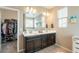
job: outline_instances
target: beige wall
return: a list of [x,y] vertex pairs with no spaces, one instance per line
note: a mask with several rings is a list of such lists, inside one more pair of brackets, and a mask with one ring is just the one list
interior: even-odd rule
[[57,12],[59,9],[64,8],[62,7],[55,7],[52,11],[54,23],[57,33],[56,31],[56,40],[57,44],[61,45],[62,46],[71,50],[72,48],[72,41],[71,38],[72,40],[72,35],[69,29],[67,28],[59,28],[58,25]]
[[[64,8],[62,7],[55,7],[55,8],[50,10],[53,22],[57,32],[56,34],[56,38],[57,44],[58,44],[70,50],[72,50],[72,36],[75,35],[79,35],[78,30],[79,32],[79,25],[78,27],[79,23],[79,19],[78,22],[75,24],[68,23],[68,27],[66,28],[59,28],[58,25],[57,12],[59,9]],[[79,7],[78,6],[76,7],[72,6],[74,7],[68,7],[68,16],[77,15],[79,14]],[[69,19],[68,18],[68,20],[69,20]]]
[[78,35],[79,37],[79,6],[70,6],[68,10],[68,16],[78,16],[77,20],[78,21],[74,24],[69,23],[69,28],[70,32],[74,35]]
[[17,19],[17,12],[15,11],[8,10],[4,9],[0,9],[1,11],[1,21],[4,21],[6,19]]
[[55,23],[54,22],[53,18],[53,14],[52,16],[50,12],[49,11],[49,15],[48,15],[46,20],[46,24],[48,24],[48,28],[51,28],[51,24]]

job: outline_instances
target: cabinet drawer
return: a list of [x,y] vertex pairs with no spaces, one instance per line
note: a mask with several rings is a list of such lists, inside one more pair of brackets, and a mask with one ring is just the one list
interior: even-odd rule
[[73,42],[73,52],[75,53],[79,53],[79,39],[74,39]]
[[73,40],[74,44],[76,42],[79,42],[79,40],[75,39],[77,40]]
[[75,53],[79,53],[79,48],[75,47],[73,51]]
[[79,49],[79,43],[73,43],[73,48],[78,47]]

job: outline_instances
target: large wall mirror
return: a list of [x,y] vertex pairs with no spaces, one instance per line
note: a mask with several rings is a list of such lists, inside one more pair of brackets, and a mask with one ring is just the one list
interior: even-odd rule
[[32,9],[32,11],[31,11],[31,7],[29,11],[24,13],[24,30],[31,29],[44,29],[46,26],[46,16],[42,13],[37,11],[37,13],[35,9]]

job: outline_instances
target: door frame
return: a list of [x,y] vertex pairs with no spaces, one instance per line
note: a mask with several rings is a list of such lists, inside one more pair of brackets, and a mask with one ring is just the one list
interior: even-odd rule
[[0,6],[0,8],[9,10],[14,11],[18,12],[17,13],[17,52],[19,52],[19,33],[20,29],[19,31],[19,26],[20,14],[20,10],[18,9],[13,8],[9,7]]

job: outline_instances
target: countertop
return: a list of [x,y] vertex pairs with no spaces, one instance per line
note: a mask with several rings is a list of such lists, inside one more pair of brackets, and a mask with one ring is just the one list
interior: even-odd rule
[[23,32],[23,34],[25,37],[32,36],[40,35],[47,34],[56,33],[55,29],[54,31],[51,31],[39,33],[29,33]]

